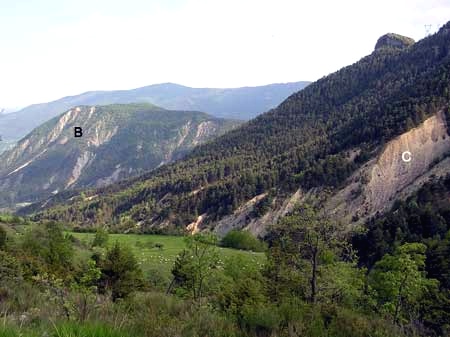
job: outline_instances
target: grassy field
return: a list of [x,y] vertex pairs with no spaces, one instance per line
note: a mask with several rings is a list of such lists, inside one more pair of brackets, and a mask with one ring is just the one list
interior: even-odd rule
[[[151,235],[125,234],[110,234],[109,237],[108,245],[113,245],[116,241],[122,244],[129,246],[135,254],[145,274],[147,274],[156,269],[163,271],[164,274],[169,275],[177,254],[182,251],[185,246],[184,238],[179,236]],[[263,265],[265,258],[264,253],[257,253],[232,249],[226,248],[219,248],[221,260],[225,260],[230,257],[240,255],[251,264]],[[91,233],[70,233],[76,238],[87,244],[91,243],[95,234]],[[163,248],[153,247],[157,244],[161,244]]]

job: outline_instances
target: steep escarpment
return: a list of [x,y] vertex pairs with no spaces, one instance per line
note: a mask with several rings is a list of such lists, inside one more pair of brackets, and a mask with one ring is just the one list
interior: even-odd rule
[[345,188],[338,192],[328,203],[329,210],[345,222],[361,222],[379,212],[381,213],[391,208],[395,200],[408,196],[420,187],[431,175],[438,176],[443,176],[450,172],[450,166],[446,164],[446,158],[450,153],[450,141],[449,130],[444,113],[440,111],[418,126],[388,142],[377,157],[366,163],[363,167],[353,174]]
[[[17,203],[33,202],[72,188],[104,186],[151,169],[181,157],[192,147],[224,132],[237,125],[237,123],[211,117],[201,112],[173,111],[166,110],[147,104],[129,104],[131,105],[93,106],[82,106],[73,108],[36,129],[21,141],[11,150],[0,156],[0,206],[12,206]],[[74,127],[82,128],[82,137],[75,137]]]
[[[276,220],[276,213],[285,214],[285,205],[296,191],[305,191],[296,195],[333,196],[348,188],[356,178],[371,183],[364,192],[356,186],[350,190],[351,198],[333,201],[336,209],[349,200],[356,209],[369,214],[406,189],[424,174],[424,170],[446,151],[447,142],[436,122],[448,119],[450,59],[450,24],[446,24],[438,33],[405,48],[380,48],[358,62],[321,79],[287,99],[276,108],[211,142],[197,147],[182,160],[125,182],[76,196],[69,200],[53,199],[52,208],[40,212],[37,217],[63,220],[74,224],[95,226],[102,221],[114,226],[132,222],[140,224],[140,231],[151,231],[166,227],[184,229],[193,222],[200,229],[212,228],[221,233],[235,227],[250,229],[256,233],[262,233],[261,227]],[[410,173],[396,161],[398,151],[412,151],[413,160]],[[348,211],[350,218],[366,215]],[[92,195],[97,195],[95,201],[86,200]],[[201,223],[197,222],[199,215],[203,215]],[[360,206],[354,201],[361,197]],[[383,188],[383,181],[390,186]]]
[[410,184],[420,176],[428,171],[432,163],[439,161],[446,155],[450,153],[450,138],[448,135],[448,128],[441,110],[437,114],[427,119],[424,123],[389,142],[374,166],[370,171],[369,182],[367,186],[367,203],[370,205],[369,210],[374,212],[383,208],[386,204],[398,192]]

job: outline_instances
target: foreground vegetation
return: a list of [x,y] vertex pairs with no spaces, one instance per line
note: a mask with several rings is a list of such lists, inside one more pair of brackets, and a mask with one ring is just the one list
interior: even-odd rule
[[[443,294],[446,288],[439,280],[427,274],[427,246],[419,242],[413,243],[401,242],[367,269],[352,248],[349,237],[332,221],[323,215],[317,207],[305,205],[271,227],[266,238],[268,246],[266,257],[248,252],[220,248],[218,244],[255,245],[257,241],[247,233],[234,233],[220,243],[215,236],[206,233],[179,237],[111,235],[101,228],[94,234],[66,232],[62,226],[54,222],[30,223],[16,217],[0,217],[0,336],[122,336],[151,337],[188,336],[229,337],[354,336],[445,336],[449,331]],[[142,263],[140,253],[147,257],[166,254],[161,263]],[[164,264],[169,255],[174,260]]]

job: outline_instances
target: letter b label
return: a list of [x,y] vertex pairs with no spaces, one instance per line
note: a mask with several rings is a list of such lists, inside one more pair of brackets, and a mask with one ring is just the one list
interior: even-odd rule
[[74,127],[74,137],[79,138],[80,136],[81,138],[83,134],[82,129],[81,127]]

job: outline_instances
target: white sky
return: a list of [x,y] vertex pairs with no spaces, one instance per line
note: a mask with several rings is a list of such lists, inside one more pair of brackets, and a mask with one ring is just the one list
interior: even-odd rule
[[432,32],[450,19],[450,0],[444,0],[244,0],[120,0],[0,0],[0,107],[17,107],[50,100],[91,90],[129,89],[156,83],[172,82],[195,87],[233,87],[305,80],[315,80],[357,60],[372,52],[378,37],[388,32],[403,34],[418,40],[425,36],[425,24],[432,24]]

